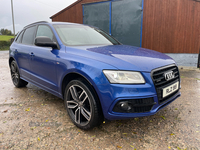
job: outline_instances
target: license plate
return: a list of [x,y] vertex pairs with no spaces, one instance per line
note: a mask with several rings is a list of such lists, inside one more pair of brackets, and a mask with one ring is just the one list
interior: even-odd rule
[[177,82],[163,89],[163,98],[178,90],[179,86],[179,82]]

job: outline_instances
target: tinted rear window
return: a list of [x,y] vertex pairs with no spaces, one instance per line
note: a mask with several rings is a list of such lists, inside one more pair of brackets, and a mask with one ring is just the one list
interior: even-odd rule
[[23,36],[22,43],[24,44],[33,45],[34,41],[35,35],[36,26],[32,26],[34,27],[27,28],[24,33]]

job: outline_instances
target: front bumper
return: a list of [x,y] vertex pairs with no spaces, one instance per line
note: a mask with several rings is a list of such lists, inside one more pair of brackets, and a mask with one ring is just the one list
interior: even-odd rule
[[[151,74],[150,73],[142,72],[143,77],[144,77],[146,82],[145,84],[131,85],[114,84],[110,84],[98,85],[98,93],[101,103],[104,116],[107,120],[111,120],[124,119],[140,117],[146,116],[153,115],[158,111],[160,110],[172,102],[177,98],[180,97],[181,94],[179,90],[173,93],[167,100],[162,103],[159,102],[156,89],[153,82],[151,78]],[[143,99],[153,99],[153,104],[150,110],[149,111],[139,112],[133,112],[135,113],[129,112],[125,113],[113,111],[113,110],[117,103],[124,100],[129,101],[129,100],[133,101],[137,101]]]
[[143,97],[134,97],[134,99],[148,98],[153,98],[155,103],[150,111],[141,113],[121,113],[115,112],[114,113],[113,108],[118,101],[126,99],[127,101],[127,98],[120,98],[115,100],[113,104],[112,104],[110,108],[106,119],[111,120],[124,119],[140,117],[148,116],[153,115],[168,105],[176,99],[181,95],[180,91],[179,90],[176,94],[167,101],[164,103],[160,104],[159,105],[157,96],[153,95],[155,96]]

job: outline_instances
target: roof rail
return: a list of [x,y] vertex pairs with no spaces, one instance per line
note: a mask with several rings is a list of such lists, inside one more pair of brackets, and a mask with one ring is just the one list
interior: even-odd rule
[[49,23],[46,21],[40,21],[38,22],[32,23],[24,27],[25,28],[32,25],[39,23]]

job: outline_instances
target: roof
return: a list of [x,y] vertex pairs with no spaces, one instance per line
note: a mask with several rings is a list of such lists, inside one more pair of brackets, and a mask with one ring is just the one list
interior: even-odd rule
[[38,21],[40,22],[35,22],[28,25],[23,28],[26,28],[30,26],[33,25],[40,23],[49,23],[46,21]]
[[24,27],[24,29],[31,26],[39,24],[48,24],[57,25],[55,24],[60,25],[64,24],[73,25],[82,25],[82,24],[67,22],[52,22],[42,21],[38,21],[40,22],[35,22],[28,25]]
[[55,24],[61,25],[62,24],[75,25],[83,25],[81,24],[68,22],[50,22],[50,24],[55,25],[53,24],[57,25]]
[[49,18],[51,19],[55,17],[65,11],[69,9],[80,2],[84,0],[77,0],[77,1],[65,8],[52,16]]

